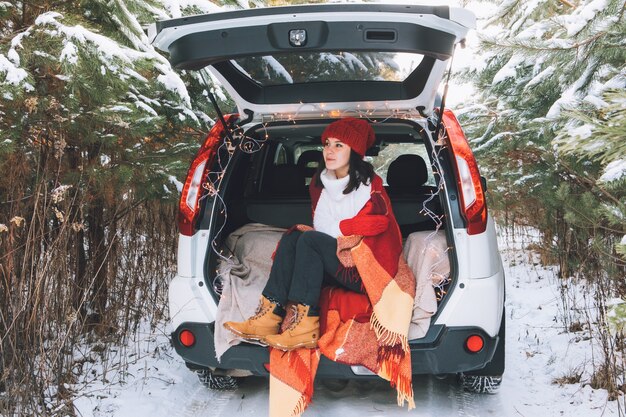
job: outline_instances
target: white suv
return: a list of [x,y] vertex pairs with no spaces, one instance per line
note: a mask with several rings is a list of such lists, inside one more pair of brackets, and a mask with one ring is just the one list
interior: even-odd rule
[[[438,6],[362,4],[318,5],[252,9],[174,19],[155,23],[148,32],[155,46],[168,53],[173,66],[191,71],[207,68],[235,100],[239,113],[219,118],[191,165],[180,199],[178,270],[170,285],[170,315],[173,326],[172,341],[178,354],[212,388],[230,388],[235,382],[233,375],[267,375],[268,350],[245,342],[227,350],[218,362],[215,355],[214,334],[220,287],[216,273],[220,259],[219,250],[228,234],[251,222],[287,228],[296,223],[311,224],[310,200],[305,188],[320,154],[320,133],[329,122],[344,116],[365,117],[371,121],[378,140],[367,156],[385,182],[404,238],[427,230],[444,237],[449,273],[436,289],[438,308],[425,335],[410,341],[413,373],[418,374],[457,374],[466,388],[478,392],[492,392],[499,386],[504,369],[504,275],[493,221],[488,214],[485,197],[486,186],[467,141],[453,113],[445,109],[440,121],[441,102],[436,107],[437,91],[455,48],[475,25],[475,16],[464,9]],[[322,359],[316,376],[347,379],[372,378],[371,372]]]

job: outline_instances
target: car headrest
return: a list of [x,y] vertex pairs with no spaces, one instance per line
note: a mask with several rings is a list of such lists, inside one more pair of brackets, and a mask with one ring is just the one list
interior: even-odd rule
[[425,184],[428,179],[428,173],[426,164],[423,158],[418,155],[410,154],[398,156],[390,165],[387,174],[387,183],[390,188],[406,190],[409,189],[416,189]]
[[314,174],[317,169],[322,158],[322,152],[318,150],[308,150],[303,152],[298,159],[297,165],[302,171],[306,179],[307,178],[311,178]]

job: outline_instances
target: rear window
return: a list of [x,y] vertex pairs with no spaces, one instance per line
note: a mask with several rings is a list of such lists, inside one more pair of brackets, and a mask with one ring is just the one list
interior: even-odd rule
[[434,176],[426,148],[422,143],[390,143],[384,145],[377,156],[366,156],[366,160],[372,164],[376,173],[382,178],[385,185],[387,185],[387,173],[389,166],[398,156],[407,154],[418,155],[425,161],[428,173],[428,181],[423,185],[434,186],[436,185]]
[[[387,185],[387,172],[390,164],[399,156],[408,154],[415,155],[419,155],[426,163],[428,174],[428,181],[423,185],[436,186],[436,183],[426,148],[422,143],[385,143],[376,156],[366,156],[365,160],[372,164],[376,173],[382,178],[385,185]],[[318,163],[313,162],[316,158],[309,158],[310,151],[318,151],[320,156],[316,157],[321,159],[322,145],[306,145],[295,148],[294,155],[297,165],[304,167],[315,169]],[[299,157],[304,154],[307,155],[306,161],[301,161]],[[307,186],[311,178],[306,178]]]
[[277,54],[273,55],[241,58],[230,61],[236,68],[251,79],[263,86],[294,84],[300,83],[356,80],[361,81],[391,81],[400,82],[405,80],[424,58],[422,54],[406,53],[378,52],[345,52],[328,52]]

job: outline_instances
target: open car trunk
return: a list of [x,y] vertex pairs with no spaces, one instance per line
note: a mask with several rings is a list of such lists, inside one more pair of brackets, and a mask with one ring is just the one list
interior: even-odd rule
[[[296,224],[312,224],[310,199],[307,187],[322,156],[320,136],[328,120],[257,125],[244,134],[244,144],[236,151],[222,184],[224,203],[216,199],[216,207],[204,213],[213,213],[214,230],[221,230],[212,246],[221,248],[221,256],[211,249],[208,254],[208,275],[214,278],[216,269],[224,275],[225,257],[233,256],[238,264],[245,263],[265,270],[244,273],[267,279],[271,265],[271,257],[282,231]],[[423,126],[413,121],[401,120],[387,120],[383,123],[373,123],[377,140],[366,156],[383,180],[404,239],[405,257],[414,263],[422,262],[420,255],[427,243],[437,244],[439,259],[446,265],[435,279],[437,300],[440,304],[450,283],[450,263],[448,257],[442,201],[438,189],[438,178],[431,164],[432,154]],[[262,285],[250,302],[255,308]],[[218,292],[223,287],[222,276],[217,279]],[[428,265],[420,263],[414,273]],[[247,152],[252,146],[256,146],[257,151]],[[253,249],[261,259],[254,259]],[[423,161],[421,167],[416,162],[419,158]],[[214,294],[215,300],[219,300],[218,294]],[[249,140],[250,148],[244,145]]]

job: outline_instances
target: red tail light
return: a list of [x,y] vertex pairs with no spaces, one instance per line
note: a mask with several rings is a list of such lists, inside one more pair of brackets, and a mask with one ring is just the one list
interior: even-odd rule
[[[211,130],[204,143],[196,155],[188,171],[185,183],[183,187],[179,205],[178,223],[180,233],[187,236],[193,235],[195,231],[195,223],[199,210],[199,203],[200,199],[207,191],[203,186],[209,170],[213,163],[214,157],[225,134],[224,126],[219,120]],[[224,116],[228,125],[239,116],[236,114]]]
[[481,351],[484,346],[484,341],[482,337],[478,335],[471,335],[466,339],[465,346],[468,351],[472,353],[476,353],[480,351]]
[[179,334],[179,340],[182,345],[186,347],[190,347],[194,345],[195,343],[195,336],[190,330],[184,329]]
[[487,222],[487,210],[484,192],[481,183],[480,175],[477,164],[464,133],[457,119],[451,110],[445,109],[443,116],[443,123],[455,161],[457,182],[459,188],[461,204],[461,212],[467,222],[467,232],[471,235],[482,233],[486,230]]

